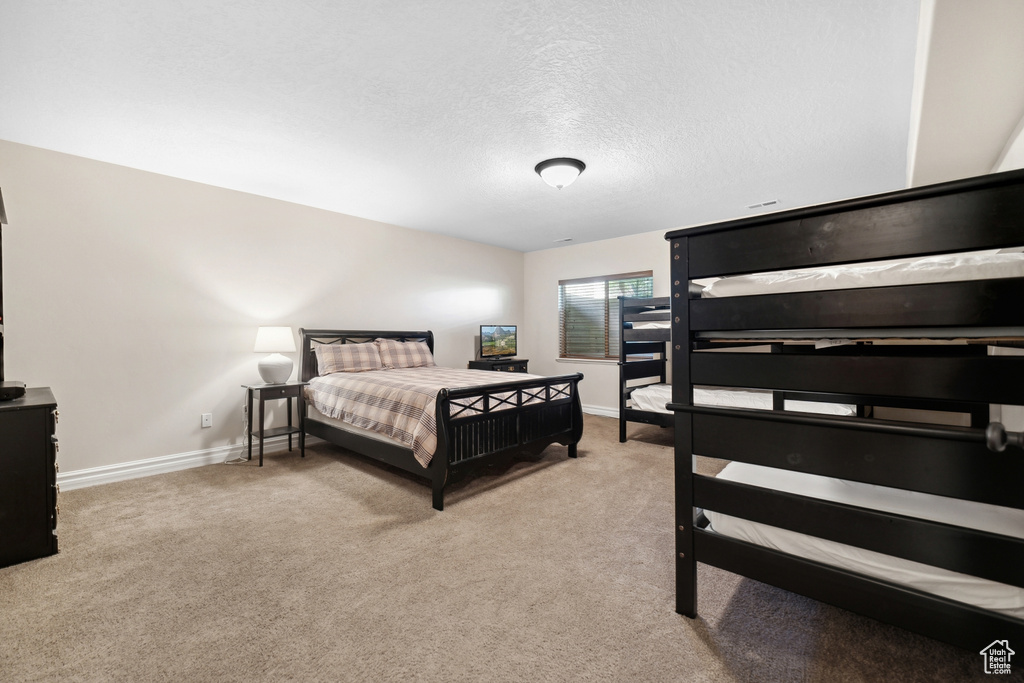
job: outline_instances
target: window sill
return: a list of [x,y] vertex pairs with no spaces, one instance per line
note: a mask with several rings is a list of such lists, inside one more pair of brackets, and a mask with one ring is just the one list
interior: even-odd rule
[[614,359],[598,359],[576,358],[556,358],[555,361],[559,363],[588,364],[602,364],[617,365],[619,361]]

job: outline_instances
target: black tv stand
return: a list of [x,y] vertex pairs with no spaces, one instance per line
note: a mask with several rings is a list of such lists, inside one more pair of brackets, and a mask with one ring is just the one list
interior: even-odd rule
[[506,358],[490,359],[469,361],[468,368],[472,369],[511,372],[527,373],[528,359]]

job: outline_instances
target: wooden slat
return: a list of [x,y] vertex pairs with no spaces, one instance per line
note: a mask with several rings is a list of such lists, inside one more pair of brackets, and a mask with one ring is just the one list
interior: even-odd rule
[[663,307],[668,307],[670,304],[670,297],[664,297],[636,298],[632,297],[619,297],[622,303],[623,309],[651,309]]
[[1001,279],[826,291],[820,291],[689,300],[691,329],[698,331],[829,329],[944,327],[1024,327],[1024,308],[1018,304],[1024,297],[1024,278]]
[[630,329],[622,329],[622,340],[627,342],[646,341],[656,341],[662,343],[661,352],[664,348],[663,343],[671,340],[671,331],[668,327],[663,329],[644,329],[640,330]]
[[669,233],[669,241],[686,234],[690,242],[690,278],[697,278],[937,253],[1004,247],[1024,243],[1024,170],[1005,173],[833,203]]
[[666,360],[651,360],[647,361],[631,361],[621,366],[622,379],[627,380],[654,377],[661,377],[665,371],[666,367]]
[[621,348],[623,355],[656,354],[666,354],[666,348],[663,340],[651,340],[647,339],[635,340],[626,339]]
[[[1024,479],[1024,454],[1016,449],[993,453],[979,443],[847,429],[835,426],[793,425],[741,415],[723,409],[719,415],[694,414],[692,452],[701,455],[861,482],[1022,509],[1024,504],[1019,485]],[[853,418],[836,418],[834,421],[857,421]],[[887,423],[880,420],[870,420],[871,424]]]
[[990,644],[993,640],[1007,638],[1014,642],[1024,642],[1024,621],[893,584],[824,565],[698,529],[694,534],[695,552],[699,561],[791,591],[976,652]]
[[635,422],[663,426],[668,427],[673,425],[674,415],[671,413],[659,413],[647,411],[642,411],[628,408],[624,410],[625,419],[630,422]]
[[1024,587],[1024,540],[937,522],[863,508],[711,477],[695,476],[695,505],[701,508],[783,529],[1010,585]]
[[695,384],[878,396],[925,399],[929,401],[976,402],[1003,404],[1020,404],[1024,399],[1024,357],[998,356],[966,357],[909,357],[765,354],[755,353],[692,353],[692,380]]

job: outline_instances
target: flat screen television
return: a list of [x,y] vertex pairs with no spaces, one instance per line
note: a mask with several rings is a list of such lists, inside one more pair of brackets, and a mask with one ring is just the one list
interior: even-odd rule
[[514,357],[517,353],[517,325],[480,325],[480,359],[490,359]]

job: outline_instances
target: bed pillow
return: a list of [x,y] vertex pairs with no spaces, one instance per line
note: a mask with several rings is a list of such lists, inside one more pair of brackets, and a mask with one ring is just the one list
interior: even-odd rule
[[428,367],[435,366],[434,360],[428,345],[424,342],[401,342],[390,339],[379,338],[375,340],[379,350],[381,361],[384,367],[389,369],[402,368]]
[[322,376],[340,372],[362,372],[382,369],[383,365],[377,345],[372,342],[353,344],[321,344],[314,347],[317,360],[318,374]]

